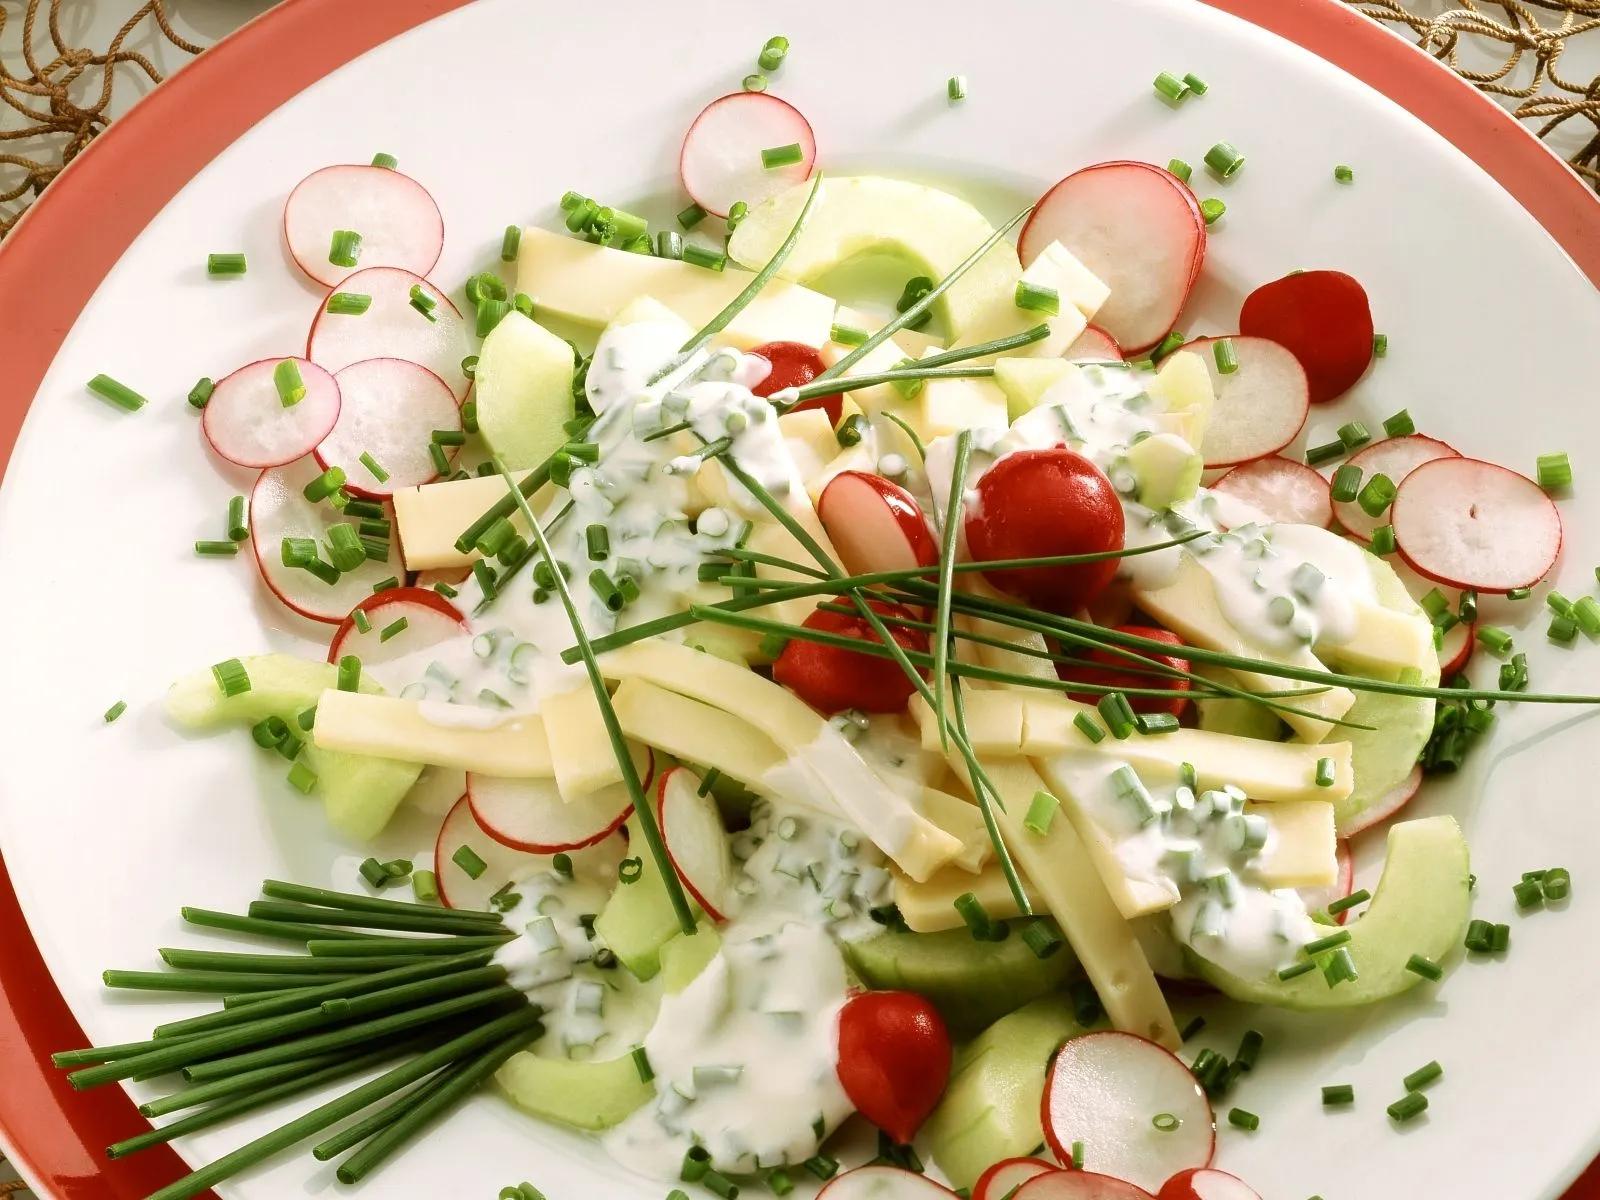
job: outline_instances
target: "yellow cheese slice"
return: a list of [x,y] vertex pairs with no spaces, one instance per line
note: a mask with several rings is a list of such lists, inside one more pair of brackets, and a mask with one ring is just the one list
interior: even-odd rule
[[[954,905],[957,898],[969,892],[975,895],[990,919],[1008,920],[1021,915],[1013,894],[998,863],[991,863],[975,875],[954,865],[943,868],[928,880],[920,883],[891,866],[895,903],[909,928],[918,933],[939,932],[964,926],[964,920]],[[1036,914],[1049,915],[1049,905],[1030,880],[1024,879],[1024,890]]]
[[807,481],[818,474],[825,465],[838,455],[840,446],[832,423],[824,409],[809,409],[783,415],[778,418],[778,425],[800,478]]
[[[463,531],[509,492],[503,479],[495,476],[441,482],[400,489],[393,497],[396,527],[407,569],[413,571],[466,566],[481,556],[476,550],[458,551],[454,544]],[[536,512],[548,504],[554,490],[548,485],[536,492],[530,503]],[[510,520],[524,537],[528,536],[527,524],[518,511]]]
[[752,791],[763,791],[765,777],[782,763],[784,756],[775,743],[747,721],[724,710],[661,687],[638,677],[622,681],[613,697],[613,707],[625,736],[698,766],[713,767]]
[[1274,888],[1327,887],[1337,882],[1338,872],[1334,807],[1330,802],[1308,802],[1247,806],[1246,812],[1257,813],[1269,822],[1268,844],[1254,861],[1252,867],[1263,886]]
[[493,720],[493,713],[468,707],[327,689],[319,699],[313,733],[314,744],[322,748],[443,767],[453,767],[505,778],[549,778],[553,772],[551,752],[542,718],[532,713]]
[[1009,421],[1005,392],[991,379],[946,378],[925,380],[917,397],[916,418],[912,423],[925,441],[971,428],[1007,428]]
[[[889,371],[904,361],[939,351],[939,344],[932,339],[925,339],[902,330],[893,337],[875,347],[844,371],[843,378],[878,374]],[[892,384],[882,383],[844,393],[859,405],[863,412],[872,415],[898,404],[904,399]],[[823,361],[830,367],[856,349],[831,342],[822,349]]]
[[1059,241],[1053,241],[1023,270],[1021,278],[1024,282],[1055,290],[1063,307],[1070,305],[1078,310],[1087,323],[1091,321],[1110,296],[1110,288]]
[[[982,759],[989,756],[1014,757],[1023,753],[1024,709],[1022,693],[1002,701],[990,702],[988,697],[995,692],[964,688],[962,697],[968,741],[975,753]],[[933,708],[918,695],[912,695],[908,709],[918,727],[922,749],[939,753],[942,744],[938,723]]]
[[[923,331],[901,328],[889,339],[905,349],[903,356],[920,357],[931,349],[942,349],[945,345],[940,339]],[[840,304],[835,316],[835,323],[842,327],[863,331],[869,334],[875,333],[887,322],[887,318],[876,317]],[[830,341],[822,349],[824,360],[830,365],[855,347]]]
[[979,807],[969,799],[926,785],[922,790],[920,810],[924,816],[962,843],[962,853],[951,864],[969,875],[980,871],[993,854],[993,846]]
[[592,687],[586,683],[579,688],[544,698],[540,708],[557,788],[563,800],[570,802],[622,781],[622,772],[611,744],[599,703]]

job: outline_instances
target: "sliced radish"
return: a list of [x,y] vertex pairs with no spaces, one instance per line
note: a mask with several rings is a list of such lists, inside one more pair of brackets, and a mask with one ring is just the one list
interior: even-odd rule
[[1346,824],[1341,826],[1338,831],[1341,837],[1349,838],[1389,820],[1408,804],[1419,790],[1423,781],[1423,773],[1420,765],[1413,768],[1403,781],[1377,801],[1359,812]]
[[[460,432],[463,426],[459,407],[448,385],[432,371],[400,358],[378,358],[354,363],[335,375],[343,400],[337,423],[316,449],[316,458],[325,468],[337,466],[345,472],[348,490],[371,499],[386,497],[401,489],[433,481],[440,474],[430,449],[434,431]],[[374,459],[388,477],[380,479],[361,458],[365,454]],[[447,447],[447,462],[456,448]]]
[[1062,357],[1076,361],[1122,361],[1124,357],[1116,339],[1098,325],[1091,323],[1063,353]]
[[[1210,1165],[1216,1144],[1212,1110],[1205,1093],[1185,1064],[1157,1044],[1127,1033],[1104,1031],[1069,1039],[1055,1057],[1047,1075],[1042,1110],[1045,1135],[1060,1162],[1070,1162],[1072,1142],[1081,1141],[1089,1149],[1089,1168],[1147,1189],[1156,1188],[1180,1170]],[[1156,1114],[1169,1114],[1179,1122],[1176,1128],[1165,1132],[1152,1124]]]
[[1198,351],[1210,374],[1215,397],[1200,448],[1207,468],[1232,466],[1276,453],[1299,435],[1310,409],[1306,375],[1295,356],[1279,344],[1261,338],[1236,336],[1231,337],[1238,368],[1227,375],[1219,372],[1211,346],[1218,338],[1198,338],[1183,348]]
[[817,1200],[947,1200],[955,1194],[922,1175],[891,1166],[870,1165],[857,1168],[837,1176],[822,1188]]
[[1471,660],[1476,644],[1477,622],[1458,622],[1443,633],[1438,651],[1441,678],[1448,678],[1465,670]]
[[469,567],[446,567],[444,568],[431,568],[417,572],[415,582],[417,586],[434,590],[439,583],[452,587],[465,581],[472,573]]
[[[359,316],[328,313],[323,302],[308,335],[307,357],[335,374],[354,363],[370,359],[399,358],[422,365],[447,382],[458,399],[464,399],[472,382],[462,372],[461,363],[469,351],[469,329],[459,310],[439,288],[421,276],[400,268],[374,267],[355,272],[339,282],[338,291],[371,296],[371,305]],[[431,320],[410,303],[414,286],[434,301]]]
[[[340,624],[329,644],[328,663],[337,663],[342,656],[352,654],[360,658],[364,675],[369,676],[391,693],[398,694],[405,685],[414,682],[419,674],[412,656],[429,647],[462,635],[467,629],[466,616],[436,591],[419,587],[399,587],[363,598]],[[364,633],[356,622],[355,613],[360,612],[368,629]],[[406,623],[401,630],[384,635],[403,619]]]
[[1019,1157],[1004,1160],[988,1168],[978,1179],[972,1189],[972,1200],[1007,1200],[1024,1183],[1040,1175],[1062,1170],[1055,1165],[1037,1158]]
[[[1368,446],[1351,456],[1347,464],[1361,468],[1363,481],[1381,473],[1386,476],[1397,486],[1416,468],[1427,462],[1442,458],[1460,458],[1459,452],[1444,442],[1421,435],[1409,435],[1383,440]],[[1360,540],[1369,543],[1374,530],[1390,521],[1387,513],[1373,518],[1355,501],[1347,501],[1336,504],[1334,511],[1344,529]]]
[[[1336,842],[1335,858],[1337,879],[1333,884],[1326,887],[1297,889],[1302,900],[1309,911],[1324,910],[1330,904],[1351,894],[1353,890],[1353,859],[1346,840],[1341,839]],[[1343,924],[1348,914],[1348,910],[1335,916],[1338,923]]]
[[[321,367],[304,359],[263,359],[240,368],[217,383],[202,415],[202,430],[213,449],[225,459],[242,466],[260,468],[280,466],[305,456],[333,429],[341,410],[341,393],[334,377]],[[306,395],[286,408],[275,379],[280,363],[291,360],[298,370]]]
[[1157,1195],[1157,1200],[1262,1200],[1259,1194],[1234,1175],[1212,1168],[1202,1168],[1179,1173],[1164,1183]]
[[[564,801],[553,779],[506,779],[471,773],[467,774],[467,795],[475,818],[487,834],[503,845],[526,851],[551,854],[591,846],[618,830],[635,810],[626,784],[618,782],[570,802]],[[650,789],[654,771],[654,756],[648,749],[640,748],[635,760],[643,786]]]
[[282,544],[284,538],[311,538],[323,547],[331,525],[347,520],[331,506],[311,502],[304,497],[304,488],[321,474],[321,468],[309,456],[287,465],[268,469],[259,476],[250,496],[251,543],[259,569],[268,588],[290,609],[313,620],[335,624],[343,622],[354,606],[373,594],[374,585],[404,572],[397,540],[391,540],[389,557],[382,562],[370,560],[341,575],[331,586],[303,569],[283,565]]
[[1064,1170],[1038,1176],[1024,1184],[1014,1195],[1012,1200],[1153,1200],[1151,1193],[1121,1179],[1095,1172]]
[[1211,486],[1210,490],[1234,497],[1251,506],[1273,522],[1306,524],[1325,528],[1331,521],[1333,510],[1329,483],[1322,475],[1304,463],[1274,455],[1254,460],[1231,469]]
[[1455,586],[1497,593],[1535,584],[1553,568],[1562,546],[1562,523],[1555,505],[1534,481],[1500,466],[1479,460],[1457,457],[1436,459],[1413,470],[1401,484],[1389,512],[1400,554],[1411,567],[1430,579]]
[[1366,293],[1358,281],[1340,271],[1316,270],[1300,272],[1258,287],[1244,301],[1240,316],[1241,334],[1269,339],[1285,346],[1301,362],[1307,375],[1311,403],[1332,401],[1349,389],[1363,375],[1373,356],[1373,322]]
[[[467,796],[463,795],[451,808],[441,824],[435,843],[435,868],[441,900],[447,907],[483,910],[491,908],[490,899],[505,885],[554,868],[550,856],[514,849],[495,840],[476,821]],[[614,883],[618,867],[627,849],[625,838],[611,837],[570,854],[572,869],[579,877]],[[484,866],[475,877],[463,864],[475,865],[473,856]],[[472,853],[463,853],[464,846]]]
[[1149,163],[1116,161],[1089,166],[1061,180],[1039,200],[1019,237],[1018,247],[1023,266],[1030,264],[1052,241],[1059,241],[1110,288],[1110,296],[1096,315],[1096,322],[1122,349],[1137,353],[1155,344],[1173,327],[1203,263],[1207,239],[1205,222],[1193,193],[1170,173]]
[[732,907],[734,872],[729,840],[714,797],[700,792],[701,780],[688,768],[674,767],[660,777],[657,796],[658,818],[664,845],[688,891],[714,921],[723,921]]
[[851,575],[932,565],[938,560],[938,549],[923,512],[906,489],[876,474],[848,470],[832,478],[817,501],[817,513],[843,564]]
[[335,165],[313,172],[296,186],[285,203],[283,225],[286,244],[297,265],[313,280],[330,287],[342,281],[351,271],[328,260],[335,231],[351,231],[360,235],[358,263],[366,267],[391,266],[426,275],[438,261],[444,242],[443,218],[431,194],[413,179],[393,169],[361,165]]
[[[790,104],[768,93],[736,92],[712,101],[696,118],[685,136],[680,156],[680,175],[685,190],[698,205],[717,216],[726,216],[735,203],[742,201],[752,207],[809,177],[816,158],[815,134],[806,118]],[[767,169],[763,162],[763,151],[798,144],[801,156],[797,163]]]

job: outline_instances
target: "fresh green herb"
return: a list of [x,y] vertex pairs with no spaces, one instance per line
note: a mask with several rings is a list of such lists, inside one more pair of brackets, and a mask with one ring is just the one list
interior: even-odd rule
[[362,239],[359,233],[349,230],[335,230],[331,237],[328,260],[335,265],[348,268],[356,267],[362,247]]
[[1443,970],[1441,966],[1428,957],[1413,953],[1408,959],[1406,965],[1406,970],[1432,982],[1437,982],[1443,978]]
[[1208,198],[1200,201],[1200,208],[1203,219],[1207,227],[1214,224],[1226,213],[1226,203],[1220,199],[1214,198]]
[[197,556],[206,557],[234,557],[238,550],[238,545],[232,541],[214,540],[197,540],[194,544],[194,549]]
[[1035,793],[1024,821],[1024,827],[1036,835],[1042,837],[1047,836],[1055,816],[1059,809],[1059,801],[1051,793],[1039,791]]
[[1343,184],[1348,184],[1353,182],[1354,176],[1353,171],[1348,165],[1340,164],[1334,167],[1333,174],[1336,181]]
[[1320,466],[1342,456],[1346,453],[1346,448],[1342,440],[1335,441],[1308,448],[1306,452],[1306,461],[1309,466]]
[[[125,385],[105,374],[98,374],[88,382],[87,389],[97,396],[128,412],[136,412],[148,402],[145,397]],[[209,399],[210,391],[206,390],[206,399]],[[191,404],[195,393],[191,392]],[[204,407],[203,403],[195,407]],[[200,390],[197,383],[196,391]]]
[[1368,516],[1376,518],[1382,515],[1389,507],[1397,492],[1396,486],[1390,477],[1380,472],[1372,475],[1361,488],[1356,498],[1358,504]]
[[286,777],[289,784],[303,794],[309,795],[316,785],[319,777],[303,762],[297,761],[292,764]]
[[295,407],[306,395],[308,390],[304,382],[297,361],[291,358],[286,358],[278,362],[274,368],[273,375],[274,385],[283,408]]
[[1245,158],[1235,147],[1226,142],[1217,142],[1204,155],[1204,161],[1217,177],[1224,180],[1230,179],[1244,166]]
[[752,73],[745,76],[742,81],[742,91],[760,93],[766,92],[769,82],[765,74],[758,73]]
[[209,401],[216,385],[209,377],[201,377],[191,389],[187,396],[189,404],[196,409],[204,409]]
[[1415,424],[1407,409],[1402,409],[1383,421],[1384,430],[1389,437],[1399,437],[1413,435],[1416,431]]
[[506,226],[502,238],[500,257],[502,261],[508,263],[516,261],[519,252],[522,231],[520,225],[511,224]]
[[791,143],[787,145],[762,149],[761,158],[763,169],[770,170],[800,163],[805,156],[799,143]]
[[1386,357],[1388,349],[1388,335],[1384,333],[1376,333],[1373,339],[1373,354],[1375,358],[1382,358]]
[[1180,103],[1188,94],[1190,90],[1189,86],[1181,79],[1169,72],[1163,71],[1156,76],[1153,83],[1156,93],[1164,100],[1173,104]]
[[1339,427],[1336,434],[1346,450],[1353,451],[1371,441],[1371,435],[1365,424],[1359,421],[1351,421]]
[[1406,1123],[1423,1113],[1428,1107],[1428,1098],[1420,1093],[1411,1092],[1398,1101],[1389,1105],[1386,1110],[1391,1119],[1398,1123]]
[[334,292],[325,304],[325,312],[334,315],[358,316],[367,312],[373,300],[369,294],[342,292]]
[[1577,624],[1571,617],[1556,617],[1551,622],[1547,630],[1547,639],[1554,644],[1569,645],[1573,643],[1576,638],[1578,630]]
[[394,170],[398,164],[396,157],[386,152],[377,152],[371,161],[371,166]]
[[389,480],[391,474],[368,452],[364,452],[358,457],[361,463],[377,482],[383,483]]
[[1015,294],[1015,305],[1020,309],[1045,313],[1049,315],[1058,315],[1060,311],[1060,296],[1056,289],[1039,286],[1019,279]]
[[953,103],[964,101],[968,95],[968,85],[966,75],[953,75],[948,78],[946,90],[948,100]]
[[1570,487],[1573,481],[1573,472],[1568,455],[1564,452],[1537,456],[1536,473],[1539,486],[1547,492],[1561,491]]
[[1314,781],[1315,785],[1319,787],[1329,787],[1333,785],[1336,779],[1336,772],[1334,760],[1328,757],[1318,758],[1316,763]]
[[1346,896],[1333,901],[1328,904],[1325,911],[1330,915],[1335,916],[1370,900],[1372,894],[1366,889],[1360,889]]
[[1220,338],[1213,343],[1213,356],[1218,373],[1225,375],[1237,372],[1239,364],[1234,343],[1231,338]]
[[119,699],[110,706],[104,713],[102,718],[104,723],[109,724],[115,722],[126,710],[128,706],[126,702]]
[[207,274],[213,277],[222,277],[241,276],[247,273],[247,264],[246,255],[242,253],[209,253],[207,260]]
[[346,655],[339,659],[337,670],[337,689],[341,691],[354,692],[359,690],[361,675],[361,662],[358,656]]
[[1185,183],[1189,182],[1192,176],[1192,166],[1184,160],[1172,158],[1167,165],[1167,171]]
[[1331,485],[1331,496],[1335,502],[1346,503],[1357,499],[1363,472],[1360,467],[1347,463],[1340,466],[1334,473]]
[[1086,712],[1081,711],[1074,715],[1073,721],[1076,728],[1092,743],[1099,744],[1106,736],[1106,731]]
[[407,629],[409,622],[407,617],[402,616],[382,629],[379,636],[380,643],[386,642]]
[[695,244],[684,244],[682,254],[682,260],[692,265],[719,272],[725,269],[727,262],[727,256]]
[[1323,1107],[1329,1107],[1347,1105],[1353,1103],[1355,1095],[1353,1086],[1348,1084],[1338,1084],[1334,1085],[1325,1085],[1320,1089]]
[[1192,93],[1198,96],[1204,96],[1209,89],[1208,85],[1203,79],[1192,73],[1185,73],[1183,81]]
[[465,872],[473,880],[480,879],[487,869],[487,863],[467,844],[463,843],[452,854],[451,861]]
[[1260,1124],[1260,1118],[1256,1114],[1234,1106],[1228,1113],[1228,1121],[1231,1126],[1252,1132],[1258,1129]]
[[1391,523],[1377,527],[1373,531],[1369,548],[1374,555],[1383,556],[1395,553],[1397,546],[1397,542],[1394,528]]
[[239,659],[235,658],[214,665],[211,670],[220,691],[225,697],[232,698],[245,693],[251,690],[251,683],[247,670]]

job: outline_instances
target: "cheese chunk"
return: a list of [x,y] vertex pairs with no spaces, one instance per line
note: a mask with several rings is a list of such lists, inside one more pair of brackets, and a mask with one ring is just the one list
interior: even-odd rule
[[540,707],[557,788],[563,800],[570,802],[622,781],[622,772],[608,735],[600,706],[592,688],[586,684],[570,691],[545,698]]
[[969,875],[980,871],[993,854],[993,846],[980,808],[970,800],[933,787],[924,786],[919,809],[925,817],[962,843],[963,851],[951,864]]
[[1268,805],[1248,805],[1246,811],[1259,814],[1269,822],[1268,843],[1252,865],[1264,886],[1274,888],[1329,887],[1337,882],[1338,870],[1334,805],[1323,802],[1304,802]]
[[613,697],[613,707],[625,736],[695,765],[713,767],[752,791],[762,791],[764,778],[782,763],[784,756],[773,741],[741,717],[636,677],[623,680]]
[[[989,756],[1014,757],[1023,753],[1024,693],[992,692],[963,688],[963,705],[968,743],[981,760]],[[910,698],[909,711],[917,724],[923,750],[941,751],[941,739],[938,721],[932,707],[918,694]],[[1004,695],[1006,699],[992,703],[987,699],[992,694]]]
[[[481,556],[476,550],[458,551],[454,542],[479,517],[509,493],[505,481],[497,475],[439,482],[401,489],[392,496],[396,528],[407,570],[414,571],[466,566]],[[535,493],[530,503],[536,512],[549,502],[554,490],[548,484]],[[519,510],[510,517],[513,524],[525,538],[530,532]]]
[[1091,321],[1110,296],[1110,288],[1059,241],[1053,241],[1022,271],[1022,282],[1056,291],[1063,309],[1069,305],[1077,310],[1087,322]]
[[916,419],[911,422],[925,442],[971,428],[1006,428],[1009,423],[1006,394],[991,378],[948,378],[925,380],[917,397]]
[[[920,357],[931,349],[942,349],[945,345],[940,339],[923,331],[903,328],[896,332],[890,340],[905,348],[906,354],[911,357]],[[876,317],[848,307],[840,305],[836,312],[835,321],[838,326],[862,331],[870,335],[875,333],[887,323],[887,318]],[[855,347],[831,341],[822,348],[823,358],[830,366]]]
[[532,713],[498,718],[492,712],[468,707],[328,689],[321,694],[312,731],[314,744],[321,748],[442,767],[452,767],[504,778],[548,778],[554,773],[551,752],[542,718]]
[[[998,863],[991,863],[975,875],[954,865],[943,868],[928,880],[919,884],[891,865],[895,903],[907,925],[913,932],[930,933],[963,927],[964,920],[955,906],[956,899],[967,893],[974,894],[991,920],[1008,920],[1021,915],[1014,896]],[[1050,915],[1048,903],[1031,881],[1024,880],[1024,889],[1035,914]]]
[[838,454],[840,447],[833,425],[823,408],[788,413],[778,418],[778,425],[797,472],[801,480],[808,481],[814,477]]
[[[926,338],[921,349],[915,348],[919,343],[906,336],[907,331],[900,331],[893,337],[875,347],[844,371],[843,378],[885,373],[905,361],[939,351],[938,343]],[[844,393],[859,405],[863,412],[873,415],[887,408],[894,408],[904,397],[891,384],[881,383]],[[856,348],[830,343],[822,349],[823,360],[830,368]]]

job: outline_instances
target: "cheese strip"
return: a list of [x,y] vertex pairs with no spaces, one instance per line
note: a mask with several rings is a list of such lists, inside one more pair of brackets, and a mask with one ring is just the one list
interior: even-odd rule
[[316,747],[443,767],[452,767],[504,778],[549,778],[553,772],[551,752],[542,719],[534,713],[494,719],[494,714],[474,708],[328,689],[320,695],[312,735]]
[[825,409],[818,408],[788,413],[778,418],[778,426],[800,479],[807,482],[818,474],[838,454],[840,447],[833,425]]
[[1337,882],[1338,874],[1335,808],[1331,803],[1314,802],[1268,805],[1247,805],[1246,810],[1267,819],[1270,833],[1267,845],[1254,861],[1253,868],[1263,885],[1270,888],[1328,887]]
[[989,378],[946,378],[925,380],[917,398],[916,416],[911,422],[925,442],[971,428],[1005,429],[1009,422],[1005,393]]
[[[891,866],[895,903],[907,925],[914,932],[929,933],[964,927],[964,920],[955,906],[956,899],[969,891],[976,897],[989,917],[996,920],[1009,920],[1021,914],[1004,874],[997,863],[992,863],[975,875],[954,865],[943,868],[927,881],[919,883]],[[1036,914],[1049,913],[1049,905],[1030,880],[1024,880],[1024,890]]]
[[[595,245],[566,234],[529,226],[522,231],[517,262],[517,290],[531,297],[536,311],[597,329],[611,323],[635,297],[651,296],[698,328],[725,308],[750,282],[751,275],[731,265],[721,273],[682,262]],[[782,279],[773,279],[719,336],[719,340],[743,349],[771,341],[796,341],[819,347],[829,339],[837,303],[829,297]]]
[[756,792],[765,789],[764,779],[785,760],[775,743],[746,720],[724,710],[661,687],[642,678],[626,678],[613,695],[613,707],[625,736],[697,765],[717,768],[726,776]]
[[557,788],[563,800],[570,802],[622,781],[622,772],[608,734],[600,707],[592,687],[586,683],[579,688],[543,699],[540,708]]
[[[968,742],[981,760],[989,756],[1013,757],[1022,754],[1025,708],[1023,702],[1024,693],[994,689],[986,690],[964,687],[962,696]],[[918,694],[910,698],[909,711],[919,728],[922,749],[939,753],[942,745],[938,723],[933,708]],[[992,701],[990,696],[1002,696],[1002,700]]]
[[[940,349],[939,343],[902,329],[892,337],[873,348],[843,372],[845,378],[879,374],[889,371],[904,361],[921,357]],[[870,417],[886,409],[896,410],[906,398],[891,384],[882,383],[845,393]],[[824,363],[830,368],[856,348],[829,342],[821,351]],[[870,332],[876,330],[881,322],[873,322]]]
[[680,645],[651,640],[610,652],[599,659],[602,672],[611,680],[642,679],[742,717],[766,734],[788,758],[764,779],[762,790],[818,807],[837,809],[913,878],[924,878],[962,853],[962,843],[921,815],[907,799],[888,786],[834,727],[787,690],[749,670]]
[[[919,358],[930,349],[943,349],[945,344],[938,338],[923,331],[901,328],[889,340],[905,348],[906,355]],[[876,332],[887,323],[888,318],[878,317],[841,305],[835,314],[835,323],[841,327],[863,331],[869,335]],[[822,349],[824,360],[830,366],[855,347],[829,341]]]
[[[467,566],[481,555],[474,549],[464,553],[455,548],[456,539],[479,517],[509,493],[506,485],[499,475],[441,482],[400,489],[393,497],[396,527],[408,571]],[[536,492],[531,503],[536,512],[549,501],[551,493],[548,485]],[[525,538],[530,533],[519,511],[511,517],[512,523]]]
[[981,871],[993,853],[993,847],[981,811],[975,803],[937,788],[925,786],[922,790],[920,810],[925,817],[962,843],[963,851],[951,864],[970,876]]

